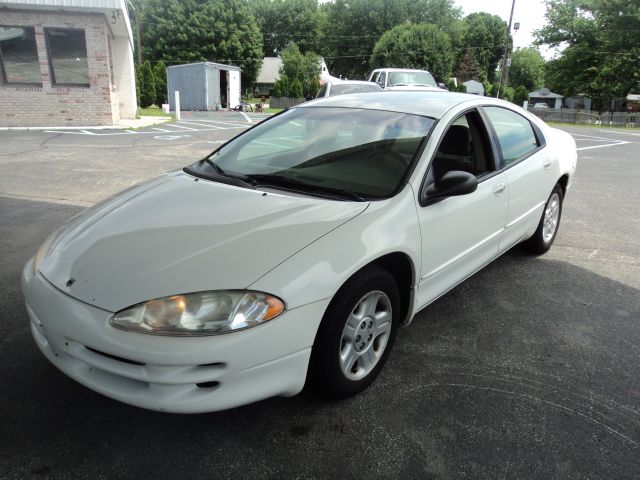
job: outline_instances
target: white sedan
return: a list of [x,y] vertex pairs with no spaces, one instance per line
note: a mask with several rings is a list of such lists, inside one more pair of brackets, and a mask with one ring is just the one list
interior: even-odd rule
[[52,234],[23,269],[22,286],[34,339],[45,356],[63,372],[93,390],[130,404],[161,411],[200,412],[226,409],[273,396],[298,394],[308,379],[334,398],[352,395],[366,388],[381,371],[393,346],[399,324],[408,324],[416,313],[513,246],[522,242],[537,254],[547,251],[557,235],[563,202],[576,167],[576,147],[571,135],[552,128],[515,105],[490,98],[443,92],[384,92],[333,97],[302,104],[251,128],[195,164],[119,194],[78,215]]

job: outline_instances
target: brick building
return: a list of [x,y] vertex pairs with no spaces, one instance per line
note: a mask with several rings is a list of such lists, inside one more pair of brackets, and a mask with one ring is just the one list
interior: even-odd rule
[[131,29],[124,0],[0,0],[0,127],[112,125],[121,119],[135,118],[137,107],[135,89],[135,78]]

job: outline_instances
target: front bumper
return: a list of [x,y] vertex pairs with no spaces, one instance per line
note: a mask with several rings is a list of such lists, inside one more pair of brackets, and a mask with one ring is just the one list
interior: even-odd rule
[[22,285],[32,333],[38,347],[52,363],[71,378],[100,393],[123,402],[148,409],[179,413],[196,413],[228,409],[277,395],[290,396],[299,392],[304,386],[311,349],[316,332],[330,299],[319,301],[286,312],[277,318],[263,325],[242,331],[216,336],[184,338],[148,335],[119,330],[108,325],[112,313],[81,302],[58,290],[40,274],[33,275],[31,260],[23,270]]

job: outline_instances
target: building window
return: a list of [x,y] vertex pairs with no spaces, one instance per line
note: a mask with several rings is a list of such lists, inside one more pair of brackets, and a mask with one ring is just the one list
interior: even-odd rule
[[3,83],[8,84],[41,85],[41,76],[36,43],[35,38],[35,32],[33,27],[22,27],[0,26],[0,63]]
[[81,86],[89,86],[89,77],[85,35],[84,30],[78,29],[45,28],[49,58],[49,62],[51,70],[52,85],[57,86],[64,85]]

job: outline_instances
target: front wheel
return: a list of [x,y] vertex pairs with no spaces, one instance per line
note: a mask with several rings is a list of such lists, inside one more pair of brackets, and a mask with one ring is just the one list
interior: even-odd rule
[[529,239],[524,242],[524,246],[530,251],[537,254],[542,254],[548,251],[553,243],[557,234],[560,222],[562,210],[563,192],[560,185],[557,183],[552,192],[545,205],[543,213],[535,233]]
[[363,390],[373,382],[383,368],[394,342],[400,318],[400,299],[395,279],[384,269],[374,266],[355,275],[340,289],[330,304],[324,316],[314,343],[310,365],[310,374],[312,383],[325,394],[335,398],[343,398],[357,393]]

